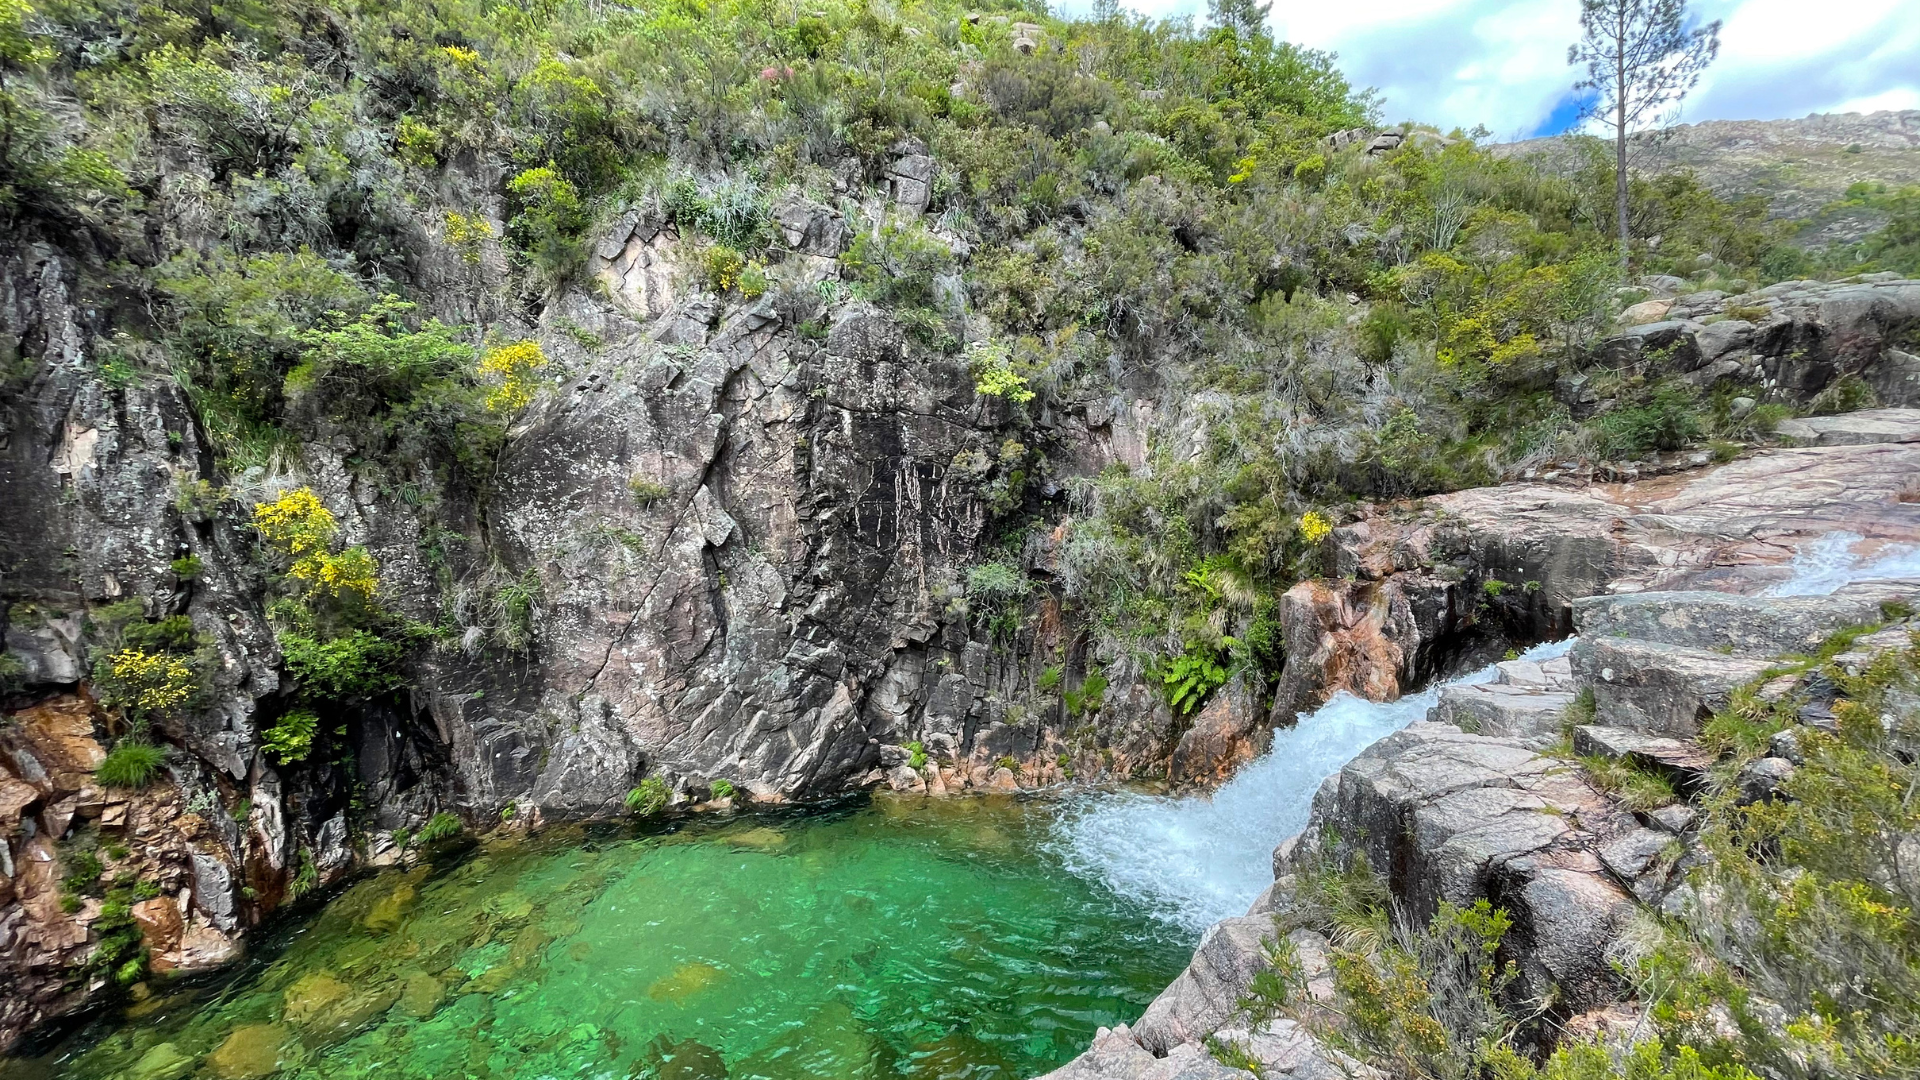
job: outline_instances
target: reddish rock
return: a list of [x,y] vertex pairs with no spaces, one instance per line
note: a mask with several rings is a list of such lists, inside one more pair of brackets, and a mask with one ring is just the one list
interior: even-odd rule
[[180,943],[185,930],[184,923],[176,901],[170,897],[162,896],[135,904],[131,910],[131,916],[140,928],[145,945],[155,956],[174,950]]

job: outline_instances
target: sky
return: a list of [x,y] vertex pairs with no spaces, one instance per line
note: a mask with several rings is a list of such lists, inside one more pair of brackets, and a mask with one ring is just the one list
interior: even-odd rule
[[[1570,89],[1582,72],[1566,64],[1567,47],[1579,37],[1579,0],[1274,0],[1270,19],[1277,38],[1338,53],[1340,67],[1356,85],[1377,87],[1383,97],[1385,121],[1415,120],[1448,129],[1482,124],[1501,140],[1560,132],[1575,122],[1578,110]],[[1681,122],[1715,119],[1782,119],[1822,112],[1920,109],[1920,0],[1695,0],[1688,6],[1701,21],[1722,20],[1720,55],[1682,107]],[[1206,13],[1206,0],[1122,0],[1122,6],[1156,17]],[[1091,7],[1090,0],[1064,0],[1062,13],[1080,13]]]

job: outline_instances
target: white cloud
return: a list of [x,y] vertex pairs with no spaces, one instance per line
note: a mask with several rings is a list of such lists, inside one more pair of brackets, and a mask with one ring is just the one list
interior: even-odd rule
[[[1579,72],[1565,64],[1567,47],[1578,35],[1578,0],[1275,0],[1271,18],[1278,37],[1339,53],[1341,67],[1355,83],[1380,88],[1388,120],[1415,119],[1445,127],[1484,125],[1501,137],[1524,135],[1541,126],[1566,99]],[[1772,119],[1826,112],[1920,107],[1920,4],[1910,0],[1844,0],[1840,3],[1809,4],[1804,0],[1694,0],[1700,18],[1723,20],[1721,54],[1686,104],[1683,119]],[[1156,17],[1205,12],[1204,0],[1136,0],[1135,8]],[[1084,11],[1091,0],[1069,0],[1066,11]]]

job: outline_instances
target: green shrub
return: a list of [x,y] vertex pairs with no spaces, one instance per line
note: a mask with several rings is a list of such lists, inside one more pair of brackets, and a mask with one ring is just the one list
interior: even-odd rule
[[310,752],[319,721],[318,716],[311,709],[295,708],[286,712],[264,734],[262,748],[281,766],[304,760]]
[[919,741],[908,742],[906,748],[909,753],[908,765],[911,769],[918,771],[924,768],[928,761],[928,755],[923,743]]
[[584,262],[586,249],[581,236],[589,223],[577,188],[549,163],[545,166],[528,169],[511,178],[507,186],[510,204],[515,209],[508,226],[509,235],[516,243],[541,280],[550,288],[556,288],[570,280]]
[[1202,646],[1193,646],[1184,653],[1167,659],[1160,666],[1159,677],[1163,692],[1176,715],[1186,715],[1196,711],[1206,698],[1227,681],[1228,672],[1215,650]]
[[657,776],[651,776],[644,779],[627,793],[624,802],[628,811],[638,817],[650,817],[664,810],[672,795],[664,778]]
[[95,771],[96,779],[105,786],[137,789],[146,787],[157,777],[166,760],[167,750],[163,747],[123,738],[108,752]]
[[203,563],[197,555],[190,554],[171,561],[171,569],[175,576],[182,581],[190,581],[197,580],[203,572]]
[[1851,412],[1876,407],[1879,403],[1876,395],[1871,387],[1857,375],[1849,373],[1839,377],[1818,393],[1808,405],[1808,412],[1812,415],[1827,415]]
[[931,309],[935,303],[935,278],[951,269],[953,258],[951,250],[917,224],[908,225],[888,224],[878,231],[861,234],[840,260],[850,277],[860,283],[869,298],[882,305],[905,309]]
[[715,800],[724,800],[732,798],[736,791],[735,785],[725,779],[715,781],[710,785],[711,797]]
[[643,508],[648,507],[671,494],[671,489],[651,477],[641,473],[635,473],[628,479],[628,487],[636,503]]
[[1617,409],[1598,420],[1599,452],[1607,458],[1629,458],[1657,450],[1666,451],[1678,450],[1702,436],[1703,428],[1693,392],[1682,386],[1667,384],[1656,388],[1646,403],[1635,407]]
[[463,825],[457,816],[448,812],[439,812],[432,816],[415,836],[421,844],[429,844],[459,835],[463,830]]
[[278,635],[285,666],[304,692],[329,700],[348,701],[377,696],[396,688],[402,681],[397,667],[404,651],[398,644],[366,630],[353,630],[329,639],[323,639],[300,632],[287,630]]

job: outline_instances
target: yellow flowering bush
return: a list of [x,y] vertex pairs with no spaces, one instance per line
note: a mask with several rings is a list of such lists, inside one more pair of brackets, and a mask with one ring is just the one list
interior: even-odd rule
[[969,357],[975,380],[975,392],[984,395],[1005,398],[1017,404],[1024,404],[1032,400],[1035,395],[1024,375],[1014,368],[1007,346],[988,342],[979,342],[969,348]]
[[334,555],[329,549],[337,531],[337,521],[309,488],[300,488],[287,492],[271,503],[255,504],[255,525],[265,539],[291,559],[288,574],[313,589],[338,598],[357,597],[366,601],[378,593],[378,564],[364,548],[356,546]]
[[469,215],[450,210],[445,214],[443,222],[443,234],[446,242],[458,251],[462,260],[470,264],[479,264],[485,243],[494,238],[494,230],[487,220],[476,215]]
[[530,403],[538,384],[534,373],[547,366],[548,360],[538,342],[528,339],[489,349],[481,358],[479,368],[481,375],[498,381],[486,396],[485,405],[490,412],[507,413],[516,411]]
[[155,654],[132,648],[125,648],[107,658],[96,674],[96,684],[104,703],[122,709],[130,719],[140,722],[152,714],[164,712],[184,702],[194,692],[196,681],[192,668],[181,657],[165,654]]
[[302,487],[285,493],[273,502],[257,504],[254,509],[254,524],[265,539],[291,557],[298,559],[327,549],[337,529],[336,519],[310,489]]
[[1333,525],[1330,519],[1319,511],[1308,511],[1300,517],[1299,527],[1303,538],[1310,544],[1317,544],[1331,533]]

